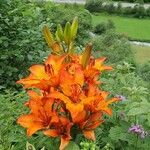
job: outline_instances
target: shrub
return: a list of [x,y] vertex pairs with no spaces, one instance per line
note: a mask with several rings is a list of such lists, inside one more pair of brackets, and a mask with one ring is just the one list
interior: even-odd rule
[[108,20],[107,25],[107,29],[115,29],[115,25],[113,21],[112,20]]
[[109,13],[110,14],[115,13],[116,12],[116,8],[112,2],[105,4],[103,8],[103,10]]
[[25,3],[25,1],[20,2],[19,0],[16,0],[12,1],[8,1],[0,2],[2,9],[0,18],[0,24],[1,28],[0,33],[2,35],[0,39],[1,44],[2,44],[0,52],[1,58],[0,65],[1,71],[0,84],[4,86],[7,86],[14,85],[18,77],[21,76],[27,72],[24,72],[22,68],[26,68],[28,67],[30,63],[34,63],[38,60],[41,61],[43,57],[44,59],[44,54],[46,49],[47,48],[43,46],[44,41],[40,33],[42,23],[43,19],[42,20],[43,16],[41,13],[41,9],[39,7],[29,3]]
[[38,135],[34,135],[34,137],[28,138],[24,130],[23,131],[16,122],[16,120],[21,113],[24,112],[28,112],[28,110],[22,106],[22,103],[24,103],[27,101],[28,97],[25,91],[18,93],[11,90],[5,90],[2,94],[1,92],[0,99],[1,99],[0,104],[1,109],[0,110],[0,124],[3,124],[0,129],[0,149],[3,150],[21,150],[25,149],[26,142],[28,141],[35,145],[36,145],[37,148],[40,149],[45,146],[46,149],[54,150],[58,149],[58,147],[59,141],[54,139],[52,139],[52,140],[47,137],[44,136],[39,133]]
[[146,11],[147,16],[150,17],[150,7],[148,7]]
[[91,12],[102,12],[102,9],[103,5],[102,7],[103,1],[104,0],[87,0],[85,6],[85,8]]
[[99,34],[99,35],[104,33],[108,30],[115,29],[115,26],[113,21],[112,20],[108,20],[108,22],[102,22],[95,26],[94,29],[94,33]]
[[123,10],[122,5],[120,1],[117,5],[116,11],[118,14],[122,14],[122,8]]
[[145,6],[139,5],[135,5],[133,9],[134,15],[135,17],[142,18],[146,15],[146,11],[144,7]]
[[149,62],[139,66],[138,69],[138,73],[141,78],[144,78],[142,79],[148,82],[150,82],[150,60]]
[[99,35],[106,32],[107,28],[106,24],[107,23],[104,22],[100,23],[94,27],[94,33],[99,34]]
[[114,32],[115,31],[110,30],[100,36],[96,37],[94,40],[94,50],[100,50],[95,52],[96,55],[102,55],[107,57],[110,64],[111,63],[115,63],[115,64],[119,62],[126,61],[133,63],[134,63],[133,58],[133,56],[130,45],[127,39],[123,37],[122,37]]
[[141,2],[137,4],[133,7],[130,6],[126,7],[122,7],[120,2],[119,1],[116,7],[113,2],[107,2],[100,0],[90,0],[86,2],[85,7],[85,8],[91,12],[106,12],[110,14],[115,14],[113,13],[118,14],[129,15],[133,17],[143,18],[145,17],[149,17],[149,11],[148,9],[150,8],[146,9],[142,4],[144,3]]
[[125,15],[131,15],[133,11],[132,9],[133,8],[129,6],[124,8],[123,7],[122,13]]
[[0,53],[1,57],[0,64],[0,84],[4,87],[15,87],[15,81],[16,81],[27,73],[25,70],[32,64],[36,64],[37,61],[40,62],[44,59],[49,51],[48,47],[46,45],[41,31],[44,24],[48,24],[52,28],[52,32],[56,28],[56,24],[61,23],[59,24],[65,25],[66,20],[70,20],[76,16],[79,16],[79,21],[81,25],[79,29],[79,38],[75,40],[80,41],[79,45],[80,44],[84,43],[83,39],[88,37],[88,31],[92,26],[90,13],[86,10],[81,10],[78,7],[74,9],[73,7],[69,8],[65,8],[59,5],[55,5],[49,2],[30,2],[26,0],[15,0],[11,1],[0,1],[0,7],[3,8],[1,12],[0,19],[0,33],[1,35],[0,40],[1,48]]
[[150,0],[112,0],[114,1],[125,2],[136,3],[134,2],[139,3],[149,3],[150,1]]

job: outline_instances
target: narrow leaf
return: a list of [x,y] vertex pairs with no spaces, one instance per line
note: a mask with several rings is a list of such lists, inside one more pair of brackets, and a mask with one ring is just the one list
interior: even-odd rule
[[56,33],[60,41],[63,41],[64,39],[63,30],[61,25],[59,24],[58,24]]
[[69,46],[69,52],[67,53],[72,54],[73,54],[75,50],[74,47],[74,43],[72,41]]
[[71,26],[71,35],[72,39],[75,39],[77,33],[78,27],[78,19],[79,18],[75,17]]
[[87,68],[86,67],[89,61],[91,53],[92,48],[92,44],[90,43],[88,44],[87,44],[83,53],[82,58],[82,62],[83,68]]
[[69,22],[67,22],[65,26],[64,33],[64,39],[65,43],[69,45],[71,41],[71,26]]
[[49,47],[51,47],[51,46],[53,43],[54,42],[53,37],[50,31],[46,25],[43,27],[43,33],[46,41]]

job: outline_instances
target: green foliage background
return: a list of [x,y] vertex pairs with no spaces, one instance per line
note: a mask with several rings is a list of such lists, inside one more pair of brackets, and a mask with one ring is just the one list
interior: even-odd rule
[[17,0],[7,1],[0,2],[0,7],[1,11],[0,18],[0,41],[1,47],[0,54],[1,58],[0,63],[0,124],[1,125],[0,132],[0,150],[24,150],[26,146],[27,141],[34,145],[35,149],[41,149],[45,146],[45,150],[58,150],[60,142],[59,139],[49,138],[45,136],[40,132],[34,135],[30,138],[27,137],[25,130],[16,123],[18,116],[29,111],[29,110],[22,105],[29,98],[24,91],[20,92],[14,83],[20,78],[28,73],[26,71],[28,67],[35,63],[42,63],[43,59],[48,55],[50,51],[44,41],[41,31],[44,24],[48,24],[51,28],[52,32],[56,30],[56,26],[59,22],[63,26],[67,21],[71,21],[75,16],[79,16],[79,34],[76,40],[76,45],[80,53],[86,41],[87,42],[92,41],[94,46],[93,49],[93,54],[95,57],[104,56],[108,57],[107,64],[111,64],[114,68],[113,71],[105,73],[101,76],[102,90],[111,91],[111,96],[122,95],[127,99],[125,101],[121,101],[113,105],[113,116],[110,117],[106,116],[102,119],[106,121],[95,131],[97,139],[95,142],[87,140],[81,135],[78,136],[75,142],[79,145],[78,149],[85,150],[148,150],[150,146],[149,134],[145,139],[141,139],[135,134],[128,132],[129,127],[133,124],[139,124],[143,126],[145,130],[149,133],[150,125],[150,98],[149,90],[150,86],[149,75],[149,63],[141,66],[135,63],[130,44],[124,35],[116,33],[115,28],[109,27],[104,32],[99,35],[91,35],[88,33],[93,31],[91,14],[80,6],[76,5],[62,5],[45,2],[32,2],[25,0],[21,1]]
[[[0,64],[0,80],[1,88],[10,87],[14,87],[16,81],[27,74],[27,69],[31,64],[35,64],[36,62],[41,63],[44,58],[49,54],[49,51],[42,35],[42,26],[47,23],[53,32],[55,30],[58,23],[64,25],[67,21],[71,21],[75,16],[79,16],[80,27],[79,29],[78,44],[83,44],[86,38],[88,38],[88,30],[92,27],[91,20],[91,16],[89,12],[85,10],[81,9],[77,5],[76,7],[72,6],[72,8],[67,5],[63,6],[53,4],[49,2],[36,2],[32,3],[26,0],[15,0],[11,1],[6,1],[0,2],[1,13],[0,18],[0,45],[1,43],[0,52],[1,57]],[[84,40],[81,40],[83,36]]]
[[115,14],[125,16],[129,16],[139,18],[149,18],[150,16],[150,7],[146,8],[143,6],[143,2],[141,5],[141,3],[137,3],[133,6],[135,7],[127,6],[129,7],[122,7],[122,4],[119,2],[116,7],[116,5],[113,4],[115,3],[111,1],[107,1],[107,2],[103,0],[87,0],[85,6],[85,8],[91,12],[96,12],[100,13],[101,12],[105,12],[109,14]]

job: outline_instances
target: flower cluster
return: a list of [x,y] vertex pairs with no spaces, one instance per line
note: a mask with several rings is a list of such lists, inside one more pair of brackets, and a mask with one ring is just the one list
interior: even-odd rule
[[38,88],[40,92],[37,93],[33,90],[29,90],[28,92],[30,99],[26,104],[31,110],[30,114],[23,115],[18,119],[18,123],[23,127],[27,128],[27,135],[30,136],[39,130],[43,130],[45,135],[52,137],[61,137],[61,142],[60,149],[64,148],[72,137],[71,128],[76,126],[80,132],[82,132],[86,138],[95,140],[94,129],[100,125],[103,122],[102,117],[103,112],[104,112],[110,115],[112,114],[112,110],[107,106],[110,104],[118,100],[118,98],[113,98],[107,101],[108,92],[100,90],[99,87],[100,82],[98,80],[99,75],[101,74],[103,70],[110,70],[111,67],[103,65],[105,58],[93,59],[95,58],[90,58],[88,65],[84,68],[81,62],[82,58],[82,55],[64,55],[60,56],[54,55],[50,55],[43,65],[35,65],[29,68],[31,74],[27,78],[19,80],[17,83],[23,84],[25,88]]
[[134,133],[138,135],[143,139],[144,138],[148,135],[147,130],[146,132],[142,126],[137,124],[138,125],[132,125],[129,129],[128,131]]
[[[63,32],[61,25],[58,25],[56,33],[55,32],[56,37],[54,39],[47,26],[44,26],[43,31],[46,40],[48,44],[52,51],[52,54],[46,60],[43,65],[33,65],[30,69],[30,75],[26,78],[19,80],[17,83],[24,85],[24,88],[28,89],[28,93],[30,98],[28,102],[27,101],[25,105],[31,109],[29,114],[20,116],[18,120],[19,124],[27,129],[27,135],[30,136],[39,130],[42,130],[44,134],[50,137],[60,137],[61,141],[60,150],[63,150],[68,144],[71,139],[74,140],[78,133],[83,133],[84,136],[89,139],[95,140],[94,129],[98,127],[103,121],[102,117],[104,112],[111,116],[112,112],[108,105],[119,100],[116,98],[108,99],[108,92],[100,90],[99,85],[100,87],[99,77],[101,73],[105,70],[109,70],[113,69],[109,66],[102,65],[106,58],[100,58],[96,59],[91,56],[92,44],[87,44],[82,55],[75,54],[74,41],[77,32],[78,24],[78,20],[76,17],[73,21],[72,26],[68,21]],[[38,89],[35,93],[34,89]]]

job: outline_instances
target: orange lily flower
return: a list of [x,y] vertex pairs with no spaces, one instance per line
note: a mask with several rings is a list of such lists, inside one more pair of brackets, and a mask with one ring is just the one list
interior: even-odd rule
[[[28,91],[29,100],[25,105],[29,107],[31,113],[24,115],[20,116],[17,122],[22,126],[27,129],[27,135],[30,136],[39,130],[43,130],[44,134],[50,137],[60,137],[61,141],[60,146],[60,150],[64,150],[69,143],[70,140],[76,138],[79,129],[83,133],[86,138],[90,139],[95,140],[95,135],[94,131],[103,121],[102,119],[103,111],[111,116],[112,112],[108,105],[119,100],[118,98],[114,98],[107,100],[109,92],[101,91],[99,88],[100,83],[99,79],[99,75],[105,70],[111,70],[112,67],[104,65],[105,57],[100,58],[96,59],[91,56],[92,47],[91,43],[87,44],[82,55],[72,54],[74,51],[74,41],[70,39],[75,37],[77,30],[78,22],[75,18],[71,26],[69,23],[67,23],[63,32],[61,25],[58,26],[56,33],[56,39],[59,41],[54,41],[52,34],[49,31],[47,27],[44,27],[44,33],[47,41],[50,47],[54,50],[52,54],[59,54],[57,55],[50,55],[44,63],[44,65],[34,65],[29,68],[30,74],[29,76],[16,82],[22,84],[23,84],[24,88],[39,88],[39,93],[32,91],[33,90]],[[58,55],[63,53],[62,48],[64,49],[64,54],[59,56]]]
[[86,109],[87,107],[90,111],[94,112],[101,111],[107,113],[108,115],[112,115],[112,111],[110,107],[109,109],[109,104],[114,103],[112,102],[116,102],[120,99],[118,98],[116,98],[116,97],[109,100],[106,100],[109,93],[104,91],[101,91],[97,99],[93,100],[90,105],[86,105]]
[[78,124],[83,133],[86,138],[93,140],[95,140],[95,138],[94,129],[96,128],[101,124],[102,124],[103,121],[101,120],[102,114],[100,111],[93,113],[87,112],[86,116],[84,113],[79,114],[81,115],[80,118],[81,118],[82,115],[82,119],[80,119],[80,121]]
[[28,92],[30,96],[30,100],[28,104],[29,108],[31,109],[31,113],[29,114],[20,116],[17,122],[22,126],[26,128],[27,128],[27,135],[30,136],[40,129],[44,129],[49,128],[50,124],[54,122],[58,122],[58,117],[55,112],[52,112],[53,99],[48,98],[41,95],[39,95],[33,91],[30,91]]
[[62,84],[70,84],[74,83],[78,84],[82,86],[84,83],[84,73],[81,65],[79,64],[72,63],[69,63],[65,64],[61,70],[60,75],[60,86],[62,86]]
[[103,61],[104,62],[106,58],[101,58],[97,59],[91,58],[88,65],[87,66],[84,71],[84,75],[87,82],[87,83],[92,84],[100,84],[99,80],[98,82],[99,76],[100,75],[102,71],[107,70],[112,70],[112,67],[103,65]]
[[[75,124],[78,115],[80,115],[80,113],[84,110],[84,106],[89,105],[93,102],[91,101],[93,101],[99,97],[95,96],[87,97],[85,95],[81,93],[81,94],[74,95],[74,93],[69,99],[69,97],[62,93],[57,91],[50,93],[49,96],[51,98],[58,99],[62,101],[63,101],[66,106],[66,107],[69,111],[71,115],[73,121]],[[76,87],[78,86],[73,87],[75,88],[75,94],[77,90]]]
[[54,124],[53,126],[52,124],[52,129],[51,129],[44,131],[44,134],[50,137],[60,137],[61,139],[60,150],[64,150],[64,149],[69,143],[70,139],[72,139],[70,135],[70,130],[73,124],[74,123],[72,123],[66,118],[60,117],[59,120],[59,122]]
[[52,86],[57,86],[59,83],[59,72],[61,68],[63,62],[65,58],[65,56],[60,56],[50,55],[47,60],[46,59],[45,65],[34,65],[28,69],[32,73],[27,78],[17,81],[17,83],[25,85],[24,86],[24,88],[35,87],[33,88],[38,88],[44,90],[50,90],[48,89]]
[[91,58],[88,66],[86,67],[88,68],[92,68],[97,70],[101,72],[101,71],[106,70],[112,70],[112,67],[111,66],[107,66],[103,65],[103,64],[106,59],[106,57],[101,57],[103,58],[99,58],[97,59]]

